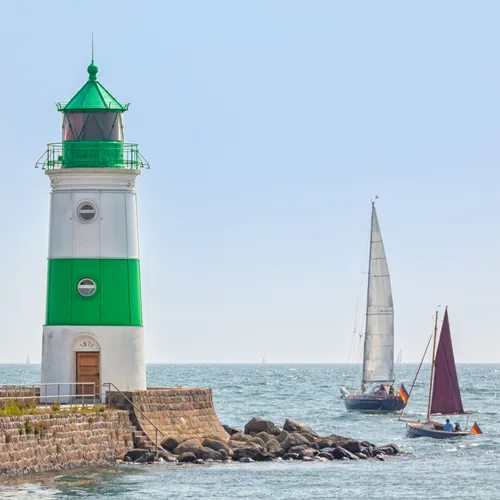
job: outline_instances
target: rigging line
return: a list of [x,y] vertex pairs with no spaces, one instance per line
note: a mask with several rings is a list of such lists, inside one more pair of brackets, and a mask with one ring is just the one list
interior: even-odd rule
[[[358,297],[356,304],[353,332],[351,342],[348,359],[351,366],[349,371],[350,371],[348,378],[352,378],[352,387],[354,385],[356,374],[356,369],[355,364],[359,359],[361,355],[361,349],[362,343],[360,334],[356,332],[357,328],[360,302],[360,298],[362,291],[364,274],[369,274],[363,270],[368,258],[371,240],[371,232],[370,234],[368,244],[366,247],[362,263],[360,266],[357,297]],[[355,344],[356,340],[358,336],[358,345],[356,355],[354,351],[356,348]]]
[[[427,352],[432,339],[434,335],[434,332],[430,337],[423,355],[419,366],[411,386],[410,390],[408,394],[408,401],[410,398],[411,394],[414,387],[419,373],[421,368]],[[401,420],[401,418],[405,410],[405,408],[403,408],[400,413],[398,420]]]

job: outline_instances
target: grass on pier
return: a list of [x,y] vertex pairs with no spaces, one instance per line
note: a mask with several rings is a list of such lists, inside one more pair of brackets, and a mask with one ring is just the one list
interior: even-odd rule
[[66,405],[62,407],[57,401],[49,405],[40,406],[30,400],[30,402],[13,399],[11,400],[4,400],[0,402],[0,417],[5,417],[31,415],[50,414],[58,413],[63,414],[87,414],[102,413],[109,410],[107,407],[101,404],[97,405],[88,405],[84,406],[76,405]]

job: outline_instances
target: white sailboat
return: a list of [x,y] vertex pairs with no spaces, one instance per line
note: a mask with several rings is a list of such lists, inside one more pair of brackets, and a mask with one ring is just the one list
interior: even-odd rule
[[[341,395],[348,410],[358,411],[377,412],[399,411],[405,407],[408,395],[402,384],[398,394],[394,394],[394,311],[390,276],[381,232],[374,201],[372,204],[368,277],[367,288],[366,321],[364,338],[363,371],[361,390],[359,393],[350,393],[345,387],[341,387]],[[368,390],[369,384],[378,384],[370,393]]]

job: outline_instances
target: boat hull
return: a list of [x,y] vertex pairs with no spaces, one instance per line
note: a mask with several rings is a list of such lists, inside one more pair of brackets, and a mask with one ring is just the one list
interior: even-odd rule
[[401,411],[406,406],[402,399],[398,395],[384,397],[372,395],[356,394],[349,395],[344,395],[343,399],[346,409],[353,412],[378,413],[388,413]]
[[[436,429],[434,422],[406,422],[406,426],[407,436],[411,438],[423,437],[427,437],[435,439],[452,439],[467,436],[473,434],[469,431],[452,432],[444,431],[441,429]],[[438,426],[442,428],[442,424],[437,424]]]

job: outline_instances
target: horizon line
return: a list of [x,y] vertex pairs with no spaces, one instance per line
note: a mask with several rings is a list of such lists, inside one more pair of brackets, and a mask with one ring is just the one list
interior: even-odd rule
[[[319,362],[298,362],[294,361],[270,362],[268,361],[264,362],[260,361],[250,362],[232,361],[218,362],[204,361],[200,362],[196,361],[177,362],[157,361],[155,362],[147,362],[146,365],[227,365],[349,365],[353,366],[357,365],[362,366],[362,362],[351,363],[347,362],[327,362],[323,361]],[[41,365],[41,361],[27,363],[20,361],[11,362],[7,361],[0,361],[0,365]],[[459,365],[468,364],[488,364],[495,365],[500,364],[500,361],[496,362],[492,361],[464,361],[455,363]],[[401,362],[400,365],[411,364],[420,364],[420,361],[409,361],[405,362]],[[430,365],[430,362],[424,362],[423,365]]]

